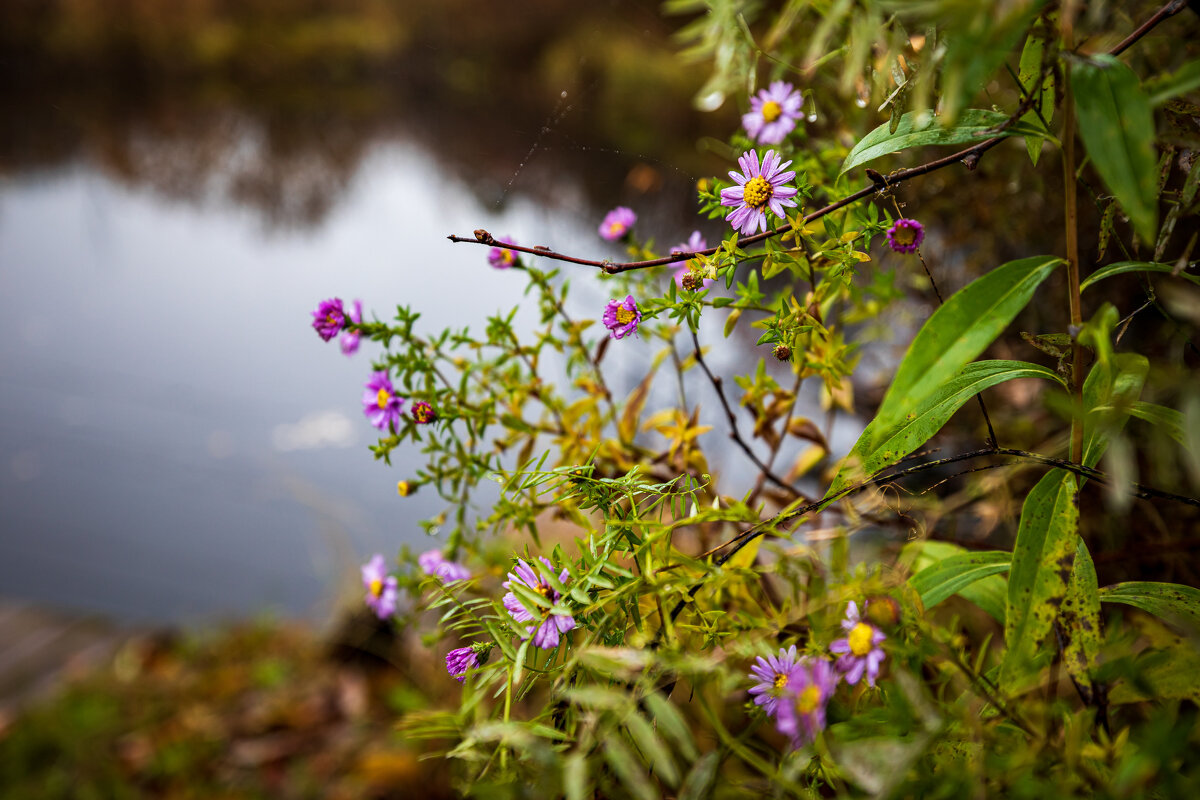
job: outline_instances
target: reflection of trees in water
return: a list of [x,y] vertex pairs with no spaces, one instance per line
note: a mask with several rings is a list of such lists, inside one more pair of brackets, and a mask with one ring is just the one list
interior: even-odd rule
[[342,196],[366,154],[379,142],[414,139],[431,152],[441,170],[462,176],[485,204],[498,202],[536,140],[543,145],[511,189],[561,203],[553,175],[579,174],[591,204],[602,205],[688,185],[687,176],[717,169],[695,153],[694,141],[707,130],[727,131],[733,120],[696,114],[688,105],[700,75],[677,62],[653,1],[628,3],[622,9],[585,7],[561,0],[524,0],[521,13],[466,1],[382,3],[375,0],[237,0],[114,0],[101,4],[70,0],[48,0],[34,9],[24,2],[0,8],[0,171],[11,174],[81,162],[93,165],[119,180],[187,202],[234,204],[254,209],[272,226],[312,225],[323,219]]

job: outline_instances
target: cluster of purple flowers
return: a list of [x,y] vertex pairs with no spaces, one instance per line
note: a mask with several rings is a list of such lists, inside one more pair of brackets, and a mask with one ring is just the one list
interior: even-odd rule
[[886,637],[881,631],[861,619],[856,603],[850,601],[842,625],[848,636],[834,641],[830,646],[831,653],[841,654],[836,663],[824,658],[799,656],[794,645],[786,650],[781,648],[778,655],[757,658],[749,676],[758,682],[749,690],[755,701],[774,720],[778,731],[790,738],[794,749],[810,744],[826,725],[826,707],[840,679],[851,685],[857,684],[865,675],[869,684],[874,687],[885,654],[880,646]]
[[[359,325],[362,321],[362,300],[354,300],[350,312],[346,311],[340,298],[332,298],[320,302],[316,310],[311,313],[313,317],[312,325],[324,341],[330,341],[350,324]],[[360,333],[346,329],[340,340],[341,351],[347,356],[352,355],[360,348]]]

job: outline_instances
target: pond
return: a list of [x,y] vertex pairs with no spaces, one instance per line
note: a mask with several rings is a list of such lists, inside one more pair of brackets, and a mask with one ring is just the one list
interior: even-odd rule
[[[638,93],[664,92],[650,112],[662,135],[646,137],[647,118],[605,128],[597,119],[622,105],[610,96],[619,65],[579,67],[530,89],[519,64],[482,51],[473,71],[462,64],[436,77],[456,86],[473,74],[476,94],[430,91],[430,76],[400,64],[347,90],[283,83],[249,99],[225,86],[105,82],[88,71],[30,60],[0,99],[0,289],[8,310],[0,318],[0,596],[136,621],[187,621],[270,612],[316,619],[357,596],[356,566],[371,553],[430,546],[416,523],[444,508],[431,490],[403,500],[394,489],[419,463],[411,445],[388,468],[367,452],[375,431],[363,420],[359,400],[377,345],[348,358],[314,336],[308,312],[324,297],[361,298],[368,312],[389,320],[397,302],[419,309],[426,331],[475,322],[523,301],[523,280],[486,267],[486,249],[445,240],[479,227],[565,252],[621,257],[595,234],[599,218],[612,204],[635,204],[649,231],[681,242],[696,224],[693,181],[724,163],[694,146],[705,133],[728,130],[731,115],[707,115],[699,126],[688,107],[694,83],[645,83]],[[610,35],[600,23],[546,35],[552,53],[556,35],[582,41],[617,36],[659,48],[644,58],[674,64],[661,21],[653,32],[622,19]],[[608,298],[599,283],[577,279],[574,300],[588,316]],[[489,86],[518,86],[511,98],[495,98]],[[454,42],[433,40],[426,49],[449,54]],[[853,426],[836,431],[843,450],[854,438]],[[721,425],[715,398],[706,398],[705,412]],[[512,71],[492,76],[496,62]]]

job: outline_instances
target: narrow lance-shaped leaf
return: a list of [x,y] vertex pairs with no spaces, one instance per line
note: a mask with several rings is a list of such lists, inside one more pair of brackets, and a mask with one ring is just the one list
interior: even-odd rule
[[1200,590],[1186,585],[1155,582],[1127,582],[1105,587],[1099,590],[1099,599],[1103,602],[1130,605],[1178,625],[1183,625],[1200,632]]
[[862,433],[830,488],[829,493],[834,494],[849,485],[856,476],[871,475],[917,449],[935,435],[958,409],[974,395],[997,384],[1019,378],[1043,378],[1062,383],[1062,379],[1046,367],[1017,361],[990,360],[968,364],[921,403],[914,406],[897,427],[883,434],[877,418]]
[[1062,637],[1062,658],[1068,672],[1086,701],[1091,702],[1094,690],[1092,671],[1097,662],[1100,648],[1100,603],[1097,590],[1097,579],[1094,565],[1085,543],[1079,539],[1074,566],[1065,597],[1059,613],[1058,623]]
[[[990,138],[990,131],[1008,120],[1008,114],[980,109],[971,109],[963,112],[956,125],[942,128],[935,118],[923,112],[908,112],[901,117],[893,133],[888,122],[873,130],[857,143],[847,156],[840,170],[841,174],[885,155],[920,146],[934,145],[975,144]],[[1034,137],[1046,137],[1044,129],[1019,122],[994,135],[1001,136],[1020,135]]]
[[979,580],[1009,570],[1013,554],[1003,551],[961,553],[939,561],[925,568],[911,578],[908,582],[920,596],[923,604],[927,609],[934,606]]
[[1008,693],[1019,693],[1030,688],[1029,679],[1041,666],[1036,660],[1040,647],[1047,638],[1067,590],[1067,584],[1073,570],[1078,538],[1075,475],[1056,468],[1046,474],[1027,496],[1022,511],[1009,578],[1009,594],[1005,634],[1007,649],[1000,668],[1000,684]]
[[[1080,286],[1081,292],[1100,281],[1113,276],[1135,272],[1175,273],[1176,265],[1150,262],[1125,261],[1108,265],[1095,271],[1082,281]],[[1177,275],[1200,286],[1200,275],[1180,271]]]
[[[1005,609],[1007,598],[1007,581],[1002,574],[992,574],[958,588],[957,594],[982,609],[1002,625],[1005,623]],[[905,546],[905,551],[911,547],[919,549],[919,555],[913,565],[914,570],[918,573],[932,566],[937,562],[956,556],[970,554],[964,548],[950,543],[937,541],[917,541]],[[1011,563],[1011,554],[1006,554],[1007,560]]]
[[[1021,122],[1037,129],[1043,129],[1043,117],[1047,122],[1053,117],[1054,105],[1054,81],[1052,69],[1043,77],[1042,71],[1046,40],[1042,30],[1035,27],[1027,38],[1021,54],[1018,73],[1022,88],[1032,96],[1036,96],[1033,108],[1022,116]],[[1025,140],[1028,153],[1033,164],[1037,164],[1041,152],[1043,137],[1027,136]]]
[[1147,243],[1154,243],[1158,219],[1156,181],[1155,130],[1150,99],[1142,89],[1135,73],[1127,66],[1112,56],[1103,55],[1074,65],[1071,71],[1071,81],[1079,123],[1079,134],[1096,170],[1128,215],[1136,232]]
[[937,309],[917,334],[900,364],[873,423],[875,437],[884,438],[903,424],[908,415],[973,360],[1001,333],[1028,302],[1036,289],[1063,260],[1052,256],[1037,256],[1009,262],[987,273],[956,293]]

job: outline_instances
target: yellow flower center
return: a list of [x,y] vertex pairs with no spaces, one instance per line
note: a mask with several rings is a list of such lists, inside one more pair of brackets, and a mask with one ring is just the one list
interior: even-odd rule
[[761,109],[761,113],[764,120],[769,123],[774,121],[780,117],[782,113],[782,108],[780,104],[774,101],[769,101],[764,103]]
[[786,686],[788,679],[788,675],[785,673],[776,673],[773,683],[775,689],[781,689]]
[[504,250],[501,257],[503,261],[510,264],[514,262],[514,256],[512,251],[508,250]]
[[817,708],[821,700],[821,693],[819,688],[815,685],[811,685],[801,691],[797,697],[795,707],[800,714],[812,714]]
[[916,234],[916,230],[908,226],[896,226],[893,235],[893,240],[898,244],[905,246],[911,245],[915,240]]
[[379,388],[377,395],[377,405],[380,410],[385,409],[390,398],[390,394],[386,388]]
[[369,585],[369,590],[372,596],[376,597],[380,597],[383,589],[383,582],[379,579],[373,579]]
[[873,627],[866,623],[859,622],[848,634],[848,644],[852,654],[859,657],[865,656],[871,651],[873,646],[872,641],[874,633]]
[[608,231],[612,235],[620,235],[624,233],[625,227],[623,223],[616,221],[609,223]]
[[764,178],[760,175],[748,181],[743,188],[743,194],[744,202],[751,208],[760,209],[767,204],[773,194],[773,186]]
[[634,312],[623,306],[619,306],[615,312],[615,317],[617,322],[622,325],[628,324],[630,322],[634,319]]
[[335,326],[338,322],[335,316],[335,313],[331,311],[327,315],[326,319],[328,323]]
[[411,483],[408,481],[401,481],[397,482],[397,491],[400,497],[406,497],[410,495],[412,490]]

